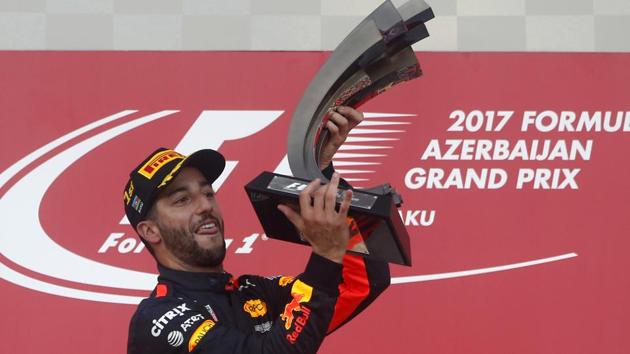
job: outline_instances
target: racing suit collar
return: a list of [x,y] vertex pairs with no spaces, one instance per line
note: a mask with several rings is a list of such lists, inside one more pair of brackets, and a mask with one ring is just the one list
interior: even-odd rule
[[190,272],[171,269],[159,264],[158,265],[159,274],[158,281],[160,283],[169,283],[175,286],[180,286],[192,290],[202,291],[225,292],[232,287],[234,279],[231,274],[224,272],[220,273],[212,272]]

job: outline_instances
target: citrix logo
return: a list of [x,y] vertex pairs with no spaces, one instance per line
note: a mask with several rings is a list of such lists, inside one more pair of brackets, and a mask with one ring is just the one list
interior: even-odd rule
[[186,306],[186,302],[181,305],[179,305],[164,313],[159,319],[155,319],[151,322],[155,325],[151,329],[151,333],[154,337],[158,337],[161,333],[164,328],[169,322],[171,320],[178,316],[184,316],[184,312],[192,310]]

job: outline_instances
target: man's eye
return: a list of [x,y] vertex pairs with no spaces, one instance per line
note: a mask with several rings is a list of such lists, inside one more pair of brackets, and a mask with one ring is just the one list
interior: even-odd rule
[[214,192],[206,192],[205,194],[208,199],[209,197],[209,199],[214,197]]
[[183,196],[183,197],[178,198],[175,200],[175,204],[183,204],[187,202],[188,201],[188,197],[187,196]]

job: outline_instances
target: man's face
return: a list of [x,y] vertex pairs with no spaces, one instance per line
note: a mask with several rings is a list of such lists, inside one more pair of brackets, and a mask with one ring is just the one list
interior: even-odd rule
[[160,230],[161,235],[167,249],[180,261],[196,267],[215,267],[221,264],[225,255],[224,226],[219,207],[212,187],[198,169],[189,167],[185,167],[161,194],[154,204],[156,218],[155,222]]

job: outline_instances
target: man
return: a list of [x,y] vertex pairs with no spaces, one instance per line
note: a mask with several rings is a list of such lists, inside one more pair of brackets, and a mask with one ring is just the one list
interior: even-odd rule
[[[325,336],[358,314],[389,285],[389,269],[387,263],[370,261],[344,254],[351,235],[347,216],[352,192],[346,191],[339,210],[335,208],[336,192],[340,179],[331,166],[332,157],[349,133],[363,118],[359,112],[349,107],[339,107],[330,117],[327,125],[330,135],[323,149],[319,163],[332,182],[321,187],[319,179],[312,181],[299,197],[300,211],[284,205],[278,207],[311,245],[312,253],[303,273],[295,278],[286,276],[268,278],[246,274],[236,279],[224,271],[222,264],[225,254],[224,227],[220,209],[211,185],[224,169],[225,161],[222,155],[213,150],[200,150],[187,157],[168,149],[158,149],[132,171],[124,193],[125,209],[128,219],[158,263],[158,284],[149,297],[141,302],[131,320],[128,341],[128,353],[315,353]],[[357,237],[358,230],[354,226],[352,235]]]

